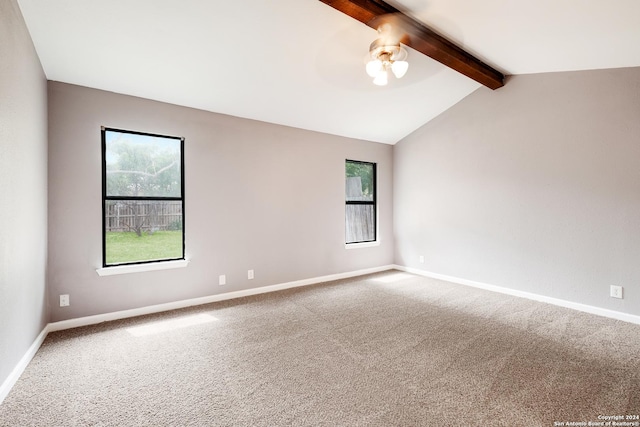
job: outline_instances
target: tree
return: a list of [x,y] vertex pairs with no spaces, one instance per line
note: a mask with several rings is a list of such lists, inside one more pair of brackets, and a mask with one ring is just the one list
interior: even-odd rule
[[[107,191],[109,196],[154,197],[179,197],[181,192],[180,159],[179,144],[173,149],[169,147],[162,148],[154,144],[134,143],[128,140],[116,140],[107,146]],[[112,162],[108,162],[111,155]]]
[[360,180],[362,188],[362,196],[366,199],[373,197],[373,166],[371,163],[367,163],[351,161],[346,161],[346,178],[360,177]]

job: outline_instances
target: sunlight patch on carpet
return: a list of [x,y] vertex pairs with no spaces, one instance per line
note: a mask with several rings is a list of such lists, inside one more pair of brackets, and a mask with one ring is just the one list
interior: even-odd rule
[[188,316],[162,321],[155,322],[140,326],[126,328],[127,332],[136,337],[146,336],[175,330],[193,326],[217,321],[218,319],[208,314],[203,313],[201,314]]
[[371,280],[375,282],[386,283],[393,283],[397,281],[412,278],[416,277],[408,273],[400,272],[395,272],[393,273],[387,274],[376,277]]

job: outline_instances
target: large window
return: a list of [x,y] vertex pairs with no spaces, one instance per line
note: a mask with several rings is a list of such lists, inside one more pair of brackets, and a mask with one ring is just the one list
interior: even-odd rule
[[346,243],[359,243],[376,241],[376,164],[362,161],[346,160],[346,164],[345,169],[346,173],[345,224]]
[[184,138],[106,128],[102,128],[103,180],[103,267],[120,265],[184,259]]

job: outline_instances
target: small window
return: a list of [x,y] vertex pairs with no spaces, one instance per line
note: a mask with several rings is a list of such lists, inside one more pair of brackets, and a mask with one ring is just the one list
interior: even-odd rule
[[376,241],[376,164],[362,161],[346,160],[346,196],[345,217],[346,243],[360,243]]
[[184,259],[184,138],[158,135],[107,128],[102,128],[103,224],[103,267],[120,265]]

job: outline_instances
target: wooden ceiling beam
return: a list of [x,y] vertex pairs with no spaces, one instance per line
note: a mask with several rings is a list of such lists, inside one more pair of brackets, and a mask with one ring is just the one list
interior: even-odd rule
[[401,39],[402,43],[424,54],[450,68],[478,82],[491,89],[496,89],[504,86],[504,75],[498,71],[430,29],[420,22],[400,11],[382,0],[320,0],[320,1],[377,30],[388,18],[393,20],[392,24],[400,27],[405,36]]

